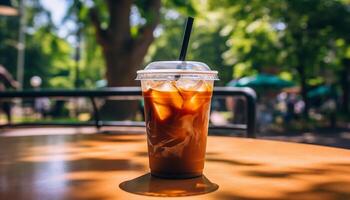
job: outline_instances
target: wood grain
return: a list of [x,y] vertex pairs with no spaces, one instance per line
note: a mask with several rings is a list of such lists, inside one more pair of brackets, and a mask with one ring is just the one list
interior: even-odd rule
[[[78,199],[86,199],[90,200],[101,199],[155,199],[151,197],[128,193],[119,188],[119,184],[142,176],[148,173],[148,162],[145,135],[113,135],[91,134],[86,135],[76,134],[69,135],[26,136],[18,137],[0,137],[0,199]],[[211,193],[188,197],[176,197],[175,199],[298,199],[350,199],[350,150],[310,145],[253,139],[210,136],[208,141],[207,158],[204,172],[208,181],[219,185],[219,189]],[[169,193],[176,194],[176,188],[171,188]],[[192,184],[186,183],[183,187]]]

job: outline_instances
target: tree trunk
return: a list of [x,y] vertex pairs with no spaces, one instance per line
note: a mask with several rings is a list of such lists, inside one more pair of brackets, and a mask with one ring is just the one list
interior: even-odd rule
[[[102,47],[106,66],[106,77],[109,87],[128,86],[134,86],[140,84],[135,81],[137,67],[138,68],[142,65],[143,59],[147,52],[148,48],[154,39],[153,32],[159,22],[160,14],[160,0],[149,0],[145,6],[145,11],[147,15],[147,22],[143,26],[139,28],[137,37],[131,37],[130,26],[130,13],[133,2],[132,0],[108,0],[107,2],[109,14],[109,21],[107,29],[102,29],[97,9],[90,9],[90,16],[96,31],[96,38],[98,42]],[[113,101],[107,101],[101,110],[102,115],[110,119],[115,119],[120,120],[127,119],[131,119],[135,116],[138,106],[138,102],[122,101],[117,102]]]
[[308,87],[307,89],[306,79],[305,68],[303,66],[299,66],[298,68],[297,66],[297,70],[299,74],[300,79],[301,91],[301,95],[303,100],[305,104],[305,109],[304,107],[303,115],[305,119],[308,119],[309,115],[308,116],[309,110],[309,102],[307,97]]
[[[127,51],[123,52],[119,52],[113,48],[109,48],[104,51],[105,60],[107,69],[106,70],[106,78],[108,83],[108,87],[112,87],[133,86],[139,85],[138,81],[134,80],[136,76],[136,70],[142,63],[142,59],[138,58],[134,58],[132,54]],[[104,119],[109,120],[132,120],[134,119],[139,108],[139,101],[121,100],[116,101],[112,100],[107,100],[101,109],[101,113]]]
[[342,102],[341,109],[343,113],[348,114],[349,114],[349,100],[350,102],[349,95],[350,89],[349,85],[350,67],[350,59],[344,59],[343,62],[343,69],[341,73],[341,79],[342,97]]
[[126,51],[124,52],[118,52],[114,50],[105,50],[104,53],[105,60],[106,66],[106,72],[105,76],[107,80],[108,84],[108,87],[131,86],[134,86],[138,83],[134,80],[136,76],[136,71],[139,66],[141,66],[142,62],[135,62],[130,54],[131,52]]

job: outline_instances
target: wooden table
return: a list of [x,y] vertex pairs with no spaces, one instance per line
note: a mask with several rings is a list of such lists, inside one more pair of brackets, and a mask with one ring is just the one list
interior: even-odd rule
[[[158,199],[153,197],[137,195],[126,192],[119,187],[120,183],[142,176],[148,172],[148,162],[145,135],[113,135],[91,134],[87,135],[78,134],[74,135],[62,135],[11,137],[0,137],[0,200],[23,199],[27,200],[34,199],[86,199],[90,200],[105,199]],[[210,136],[208,141],[207,158],[205,169],[206,178],[219,186],[219,190],[207,194],[188,197],[180,197],[171,199],[265,199],[350,199],[350,150],[310,145],[264,140]],[[150,179],[146,174],[146,179]]]

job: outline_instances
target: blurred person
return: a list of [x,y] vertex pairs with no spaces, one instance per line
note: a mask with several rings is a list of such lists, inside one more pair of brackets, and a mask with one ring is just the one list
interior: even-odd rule
[[328,117],[329,123],[330,128],[335,128],[336,126],[336,111],[337,107],[336,100],[333,98],[328,98],[322,105],[321,107],[321,111]]
[[211,103],[212,111],[210,114],[209,119],[210,117],[210,122],[214,125],[222,125],[227,124],[227,120],[225,118],[219,111],[221,106],[219,100],[215,98],[214,97]]
[[284,92],[282,92],[278,94],[277,97],[277,101],[282,102],[286,101],[287,97],[288,97],[288,93]]
[[295,118],[295,111],[296,95],[294,94],[289,94],[287,97],[286,102],[287,108],[287,112],[285,118],[285,122],[288,123]]
[[273,123],[274,119],[273,115],[274,109],[273,110],[274,101],[271,100],[271,96],[260,96],[260,97],[257,102],[257,118],[256,116],[257,122],[257,130],[262,133],[265,132],[269,129],[271,124]]
[[[6,91],[5,90],[9,87],[11,87],[15,89],[19,88],[19,83],[15,80],[14,80],[12,76],[7,70],[4,66],[0,65],[0,92]],[[7,119],[8,123],[11,124],[12,120],[11,109],[11,102],[5,101],[1,101],[0,99],[0,108],[5,112]]]
[[235,99],[234,114],[233,123],[238,124],[245,124],[246,122],[246,104],[245,100],[241,97]]
[[257,122],[257,128],[258,132],[262,133],[267,131],[270,125],[272,124],[273,120],[273,116],[270,109],[267,105],[266,103],[259,103],[258,101],[257,106],[257,118],[256,116]]
[[278,111],[280,115],[284,118],[287,112],[287,107],[286,103],[288,94],[285,92],[281,92],[281,93],[277,95],[276,100],[277,101],[275,106],[274,106],[276,110],[277,111]]
[[[45,97],[38,97],[40,98],[35,98],[34,103],[34,108],[35,112],[39,113],[39,117],[41,118],[45,118],[48,116],[50,109],[50,102],[49,98]],[[35,89],[33,90],[40,90],[40,88],[42,83],[42,79],[38,76],[33,76],[34,77],[31,77],[30,82],[31,86]]]
[[244,98],[240,97],[227,97],[226,96],[225,101],[226,110],[231,112],[232,113],[232,117],[230,117],[229,121],[235,124],[242,124],[246,123],[246,103]]
[[304,110],[305,106],[305,102],[301,99],[303,98],[298,98],[294,106],[295,116],[295,117],[299,118],[302,114]]
[[225,102],[226,110],[229,111],[233,111],[234,109],[235,102],[234,104],[235,98],[233,97],[227,97],[225,98]]

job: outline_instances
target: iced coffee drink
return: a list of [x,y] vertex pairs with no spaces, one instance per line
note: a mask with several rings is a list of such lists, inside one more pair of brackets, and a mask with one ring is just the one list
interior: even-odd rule
[[144,99],[146,128],[147,133],[149,162],[152,175],[161,177],[172,178],[188,178],[202,175],[205,159],[206,141],[208,130],[208,124],[211,98],[213,89],[213,82],[217,77],[217,72],[211,70],[203,63],[174,61],[172,62],[156,62],[152,63],[144,70],[138,72],[138,78],[141,82]]

